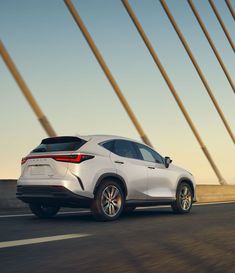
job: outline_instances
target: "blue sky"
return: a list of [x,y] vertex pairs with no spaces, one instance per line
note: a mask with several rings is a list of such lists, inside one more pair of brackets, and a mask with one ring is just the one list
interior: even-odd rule
[[[70,14],[63,1],[1,0],[0,5],[0,36],[30,89],[58,134],[63,135],[102,133],[121,135],[137,139],[138,135],[122,107]],[[141,39],[120,0],[74,0],[73,2],[121,88],[146,132],[157,150],[164,155],[170,155],[176,164],[183,165],[194,173],[199,183],[216,183],[216,178],[158,70]],[[207,146],[228,182],[235,183],[234,160],[234,147],[195,70],[159,2],[152,0],[143,1],[131,0],[130,2],[168,73]],[[16,178],[20,172],[20,158],[25,155],[46,136],[5,65],[0,58],[0,104],[1,114],[0,123],[2,156],[0,160],[0,178]],[[186,0],[168,0],[167,3],[193,51],[231,127],[235,132],[235,102],[233,92],[195,18]],[[231,75],[235,81],[235,63],[234,54],[208,2],[195,0],[195,4],[213,39]],[[235,33],[234,21],[224,1],[215,0],[216,5],[234,41]],[[235,0],[231,2],[235,8]]]

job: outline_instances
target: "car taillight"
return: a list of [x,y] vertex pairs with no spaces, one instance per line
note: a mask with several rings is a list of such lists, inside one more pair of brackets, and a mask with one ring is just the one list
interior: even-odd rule
[[63,155],[53,156],[52,158],[57,161],[67,162],[74,163],[80,163],[86,160],[94,158],[94,156],[83,154],[78,154],[74,155]]
[[27,157],[25,157],[21,159],[21,165],[22,165],[27,161]]
[[86,160],[88,160],[93,158],[95,157],[91,155],[81,154],[75,154],[71,155],[54,155],[48,156],[50,155],[44,156],[30,156],[22,158],[21,163],[22,166],[26,161],[30,159],[47,158],[51,158],[57,161],[63,162],[76,163],[80,163]]

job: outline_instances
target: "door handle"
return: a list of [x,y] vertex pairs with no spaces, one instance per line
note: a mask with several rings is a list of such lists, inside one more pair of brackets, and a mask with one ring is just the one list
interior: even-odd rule
[[150,169],[155,169],[155,167],[149,166],[147,167]]
[[124,164],[124,162],[120,161],[115,161],[115,163],[122,164]]

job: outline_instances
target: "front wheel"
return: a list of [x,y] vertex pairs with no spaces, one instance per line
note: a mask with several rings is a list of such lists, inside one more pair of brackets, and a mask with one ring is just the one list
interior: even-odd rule
[[48,206],[40,204],[29,204],[29,206],[32,212],[33,213],[39,218],[50,218],[57,214],[58,210],[59,212],[60,207],[56,206]]
[[181,183],[178,187],[176,195],[176,201],[172,204],[172,208],[174,212],[181,214],[189,213],[191,209],[193,200],[193,193],[191,187],[186,183]]
[[124,204],[124,195],[122,189],[118,183],[114,181],[108,180],[102,182],[97,191],[91,207],[92,213],[94,217],[98,220],[103,221],[110,221],[115,220],[119,217],[123,210]]

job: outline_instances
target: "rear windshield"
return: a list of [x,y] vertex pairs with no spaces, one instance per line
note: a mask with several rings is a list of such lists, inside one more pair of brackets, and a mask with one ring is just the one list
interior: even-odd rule
[[67,151],[73,151],[77,150],[83,146],[86,142],[86,141],[77,137],[54,137],[56,138],[51,138],[43,139],[40,145],[33,150],[31,151],[34,153],[48,152]]

